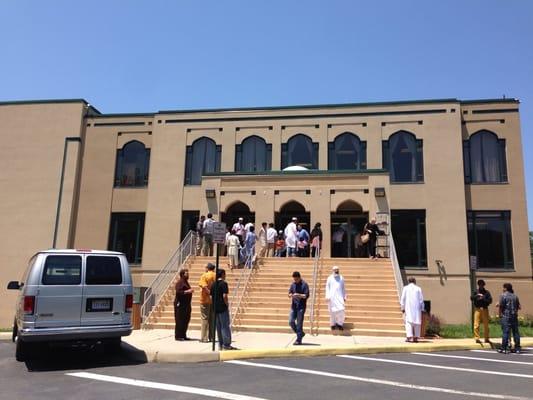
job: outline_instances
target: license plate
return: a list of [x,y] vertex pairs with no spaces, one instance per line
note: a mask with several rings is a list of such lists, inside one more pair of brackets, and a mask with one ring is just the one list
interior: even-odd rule
[[89,312],[96,312],[111,311],[112,309],[112,299],[89,299],[87,300],[87,304],[86,311]]

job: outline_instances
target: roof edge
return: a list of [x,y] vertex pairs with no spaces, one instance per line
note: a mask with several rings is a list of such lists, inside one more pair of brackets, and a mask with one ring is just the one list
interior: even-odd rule
[[13,105],[36,104],[49,104],[60,103],[58,104],[67,103],[78,103],[80,102],[86,105],[91,106],[86,100],[82,98],[77,99],[52,99],[30,100],[26,100],[4,101],[0,101],[0,106],[5,105]]

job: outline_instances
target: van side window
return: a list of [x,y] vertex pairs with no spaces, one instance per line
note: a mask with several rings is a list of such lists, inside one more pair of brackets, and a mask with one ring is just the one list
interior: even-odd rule
[[42,279],[42,285],[79,285],[81,282],[81,270],[82,260],[80,256],[71,256],[63,255],[55,256],[51,255],[46,258]]
[[110,256],[88,256],[86,264],[86,285],[117,285],[122,283],[122,270],[120,260],[118,257]]

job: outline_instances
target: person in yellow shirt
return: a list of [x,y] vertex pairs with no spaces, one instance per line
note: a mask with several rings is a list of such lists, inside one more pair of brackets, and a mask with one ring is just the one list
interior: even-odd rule
[[212,341],[212,335],[213,313],[210,289],[213,283],[216,279],[215,272],[215,264],[207,263],[205,272],[201,275],[198,286],[201,288],[200,297],[201,332],[200,342],[205,343]]

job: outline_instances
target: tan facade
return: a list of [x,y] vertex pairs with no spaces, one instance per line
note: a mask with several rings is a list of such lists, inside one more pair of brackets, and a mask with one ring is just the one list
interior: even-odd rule
[[[513,261],[514,268],[477,271],[477,276],[486,279],[495,296],[505,280],[513,283],[527,313],[533,314],[533,289],[528,233],[518,102],[512,100],[467,102],[450,99],[436,101],[260,109],[212,110],[111,115],[101,114],[82,101],[0,105],[0,132],[6,145],[2,149],[0,180],[8,190],[0,205],[6,223],[1,248],[0,261],[9,267],[2,269],[2,295],[7,281],[19,278],[26,261],[36,250],[51,246],[64,141],[67,136],[82,137],[82,143],[69,143],[58,245],[106,249],[109,245],[112,213],[144,213],[143,262],[133,267],[135,286],[147,286],[181,241],[182,211],[212,212],[217,219],[238,201],[246,204],[255,215],[255,223],[271,222],[288,202],[297,201],[310,216],[310,225],[320,222],[324,231],[323,250],[325,255],[331,255],[332,217],[346,201],[359,205],[364,216],[394,210],[425,210],[425,233],[427,245],[427,266],[405,270],[406,275],[416,275],[428,299],[432,300],[432,312],[448,323],[467,322],[471,306],[468,299],[470,291],[467,210],[510,211]],[[489,130],[506,141],[508,182],[495,184],[464,184],[463,142],[479,130]],[[383,170],[382,143],[398,131],[407,131],[423,142],[423,180],[416,183],[391,183],[388,172]],[[149,178],[146,187],[114,187],[117,152],[133,140],[150,149]],[[206,174],[199,185],[185,185],[187,148],[204,136],[212,139],[221,149],[220,173]],[[345,132],[351,132],[366,144],[366,171],[328,171],[328,144]],[[271,144],[271,172],[251,174],[235,173],[236,147],[253,134]],[[304,134],[318,146],[318,171],[282,172],[282,145],[298,134]],[[0,326],[8,326],[12,317],[12,294],[0,315]],[[375,197],[375,188],[385,189],[385,197]],[[215,190],[216,197],[206,199],[206,189]]]

